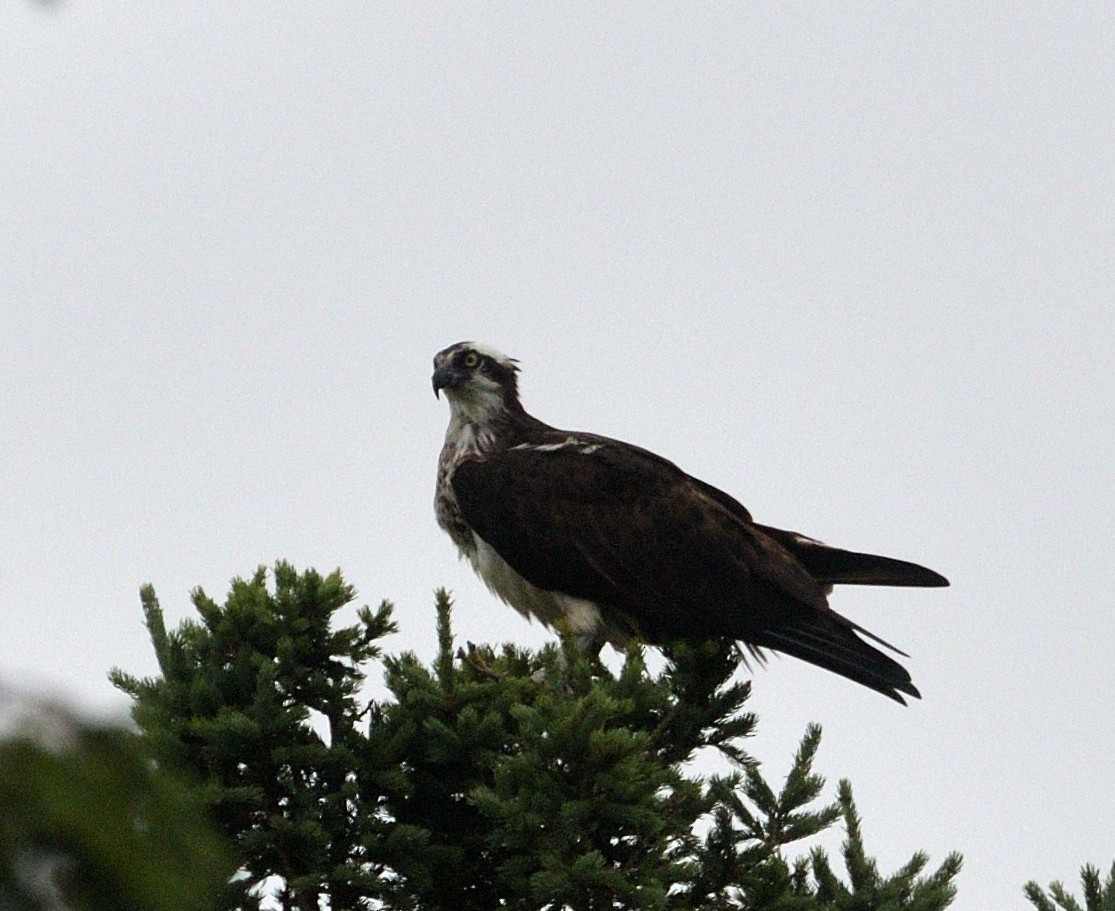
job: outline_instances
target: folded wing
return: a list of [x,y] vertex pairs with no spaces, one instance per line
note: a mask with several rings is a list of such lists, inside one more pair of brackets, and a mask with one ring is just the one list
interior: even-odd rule
[[[520,446],[457,466],[452,483],[460,507],[471,528],[532,585],[596,602],[602,611],[617,612],[646,642],[661,643],[671,639],[729,637],[754,647],[780,650],[843,675],[902,702],[900,694],[918,695],[905,669],[855,634],[872,635],[828,608],[825,589],[835,581],[858,581],[862,584],[942,584],[937,582],[887,582],[882,569],[854,560],[868,555],[828,556],[833,549],[791,533],[756,525],[736,501],[643,449],[598,437],[564,435],[556,442]],[[902,561],[888,562],[929,572]]]

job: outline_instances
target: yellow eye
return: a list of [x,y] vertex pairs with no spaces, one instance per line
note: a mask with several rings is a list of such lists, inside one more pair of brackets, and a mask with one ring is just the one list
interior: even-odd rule
[[480,357],[478,353],[474,351],[470,351],[465,354],[463,361],[464,366],[471,369],[476,367],[480,362]]

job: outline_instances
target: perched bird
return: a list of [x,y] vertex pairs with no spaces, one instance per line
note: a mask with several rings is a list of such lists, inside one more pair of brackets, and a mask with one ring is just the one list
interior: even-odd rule
[[763,648],[781,651],[851,679],[902,703],[902,694],[921,698],[906,669],[858,635],[905,654],[829,608],[826,598],[835,584],[935,587],[949,585],[942,575],[910,562],[838,549],[797,533],[758,524],[737,500],[645,449],[602,436],[556,429],[526,413],[518,397],[516,361],[489,346],[466,340],[436,354],[432,381],[435,394],[445,391],[450,407],[450,420],[439,462],[435,504],[437,520],[490,589],[517,611],[550,627],[562,620],[580,649],[594,654],[607,642],[621,649],[633,637],[649,644],[724,637],[742,642],[760,660]]

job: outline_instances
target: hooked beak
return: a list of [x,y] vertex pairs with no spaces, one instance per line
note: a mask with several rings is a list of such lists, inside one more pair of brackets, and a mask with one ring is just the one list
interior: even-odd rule
[[460,381],[461,377],[451,366],[441,366],[436,368],[432,376],[432,384],[435,397],[440,398],[440,390],[446,388],[451,388],[457,385]]

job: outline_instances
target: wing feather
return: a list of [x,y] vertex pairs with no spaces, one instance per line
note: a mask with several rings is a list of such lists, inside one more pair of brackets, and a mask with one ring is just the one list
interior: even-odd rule
[[780,650],[853,679],[902,702],[899,692],[918,695],[905,669],[856,635],[856,631],[877,638],[827,607],[827,579],[817,580],[780,537],[753,523],[747,511],[730,496],[687,475],[671,462],[637,447],[600,437],[562,433],[557,443],[520,446],[460,464],[453,475],[452,486],[465,520],[520,575],[537,587],[593,601],[653,645],[679,638],[729,637],[754,647]]
[[583,446],[570,445],[556,448],[521,447],[461,464],[453,476],[453,488],[466,521],[519,573],[536,586],[592,600],[623,612],[649,641],[696,635],[742,638],[776,620],[788,607],[824,609],[824,591],[789,553],[708,495],[675,465],[636,447],[586,436]]

